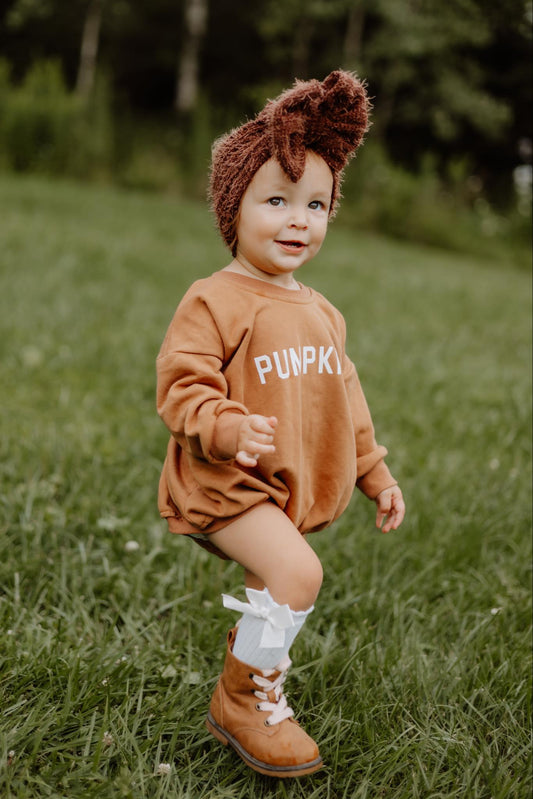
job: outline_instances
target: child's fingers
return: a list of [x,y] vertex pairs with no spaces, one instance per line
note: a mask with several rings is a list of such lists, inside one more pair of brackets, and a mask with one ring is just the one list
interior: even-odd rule
[[256,452],[264,454],[268,452],[273,452],[274,429],[265,417],[257,416],[249,417],[249,430],[246,436],[246,441],[242,448],[250,452]]
[[236,461],[241,465],[245,467],[252,468],[257,465],[259,455],[256,457],[245,451],[243,449],[237,453],[236,457]]
[[379,495],[376,500],[377,507],[376,520],[376,527],[381,528],[389,513],[391,509],[391,497],[387,493],[383,492],[383,494]]
[[378,511],[376,515],[376,527],[380,529],[384,532],[385,532],[385,530],[381,528],[384,522],[387,518],[387,514],[386,512]]
[[396,530],[401,524],[405,515],[405,506],[402,498],[393,497],[389,511],[383,518],[386,516],[385,524],[381,528],[382,532],[386,533],[392,530]]
[[392,529],[397,529],[394,525],[393,515],[391,514],[386,517],[385,525],[384,523],[382,527],[381,526],[381,531],[382,533],[386,533],[390,531]]
[[376,499],[377,508],[376,521],[376,525],[384,533],[397,529],[402,523],[405,513],[405,506],[402,495],[400,490],[397,487],[392,489],[383,491]]
[[275,452],[275,446],[271,443],[264,443],[254,438],[255,439],[249,439],[243,443],[242,449],[257,459],[261,455],[271,454],[271,453]]
[[273,435],[264,433],[260,433],[253,430],[250,436],[249,435],[249,440],[251,444],[255,443],[265,445],[271,445],[274,439]]
[[[236,458],[237,462],[244,466],[251,467],[255,467],[260,456],[270,454],[275,452],[275,446],[271,443],[265,443],[259,440],[260,436],[247,437],[242,443],[242,447],[237,453]],[[267,440],[266,435],[261,438]],[[272,437],[268,437],[268,440],[272,441]]]
[[272,446],[267,448],[260,445],[258,445],[254,448],[252,447],[250,451],[246,450],[240,450],[237,454],[235,458],[240,465],[248,467],[254,467],[256,466],[261,455],[268,454],[275,451],[275,447]]
[[277,423],[276,417],[265,417],[257,414],[245,417],[242,424],[238,442],[238,449],[235,459],[241,465],[247,467],[255,467],[260,456],[270,454],[276,451],[273,444],[275,427]]
[[255,433],[268,436],[272,439],[277,423],[276,417],[269,417],[269,418],[258,415],[253,415],[249,417],[250,429]]
[[393,529],[397,529],[401,524],[405,516],[405,505],[402,498],[399,498],[395,505],[394,512]]

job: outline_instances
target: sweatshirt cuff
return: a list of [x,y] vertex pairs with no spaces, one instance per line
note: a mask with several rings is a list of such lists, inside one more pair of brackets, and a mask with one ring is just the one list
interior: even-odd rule
[[240,427],[245,414],[238,411],[225,411],[219,415],[215,423],[211,447],[208,459],[213,462],[231,460],[235,458],[237,453],[237,444]]
[[358,479],[356,485],[369,499],[374,500],[378,495],[382,491],[397,484],[397,482],[393,477],[384,461],[380,460],[371,470]]

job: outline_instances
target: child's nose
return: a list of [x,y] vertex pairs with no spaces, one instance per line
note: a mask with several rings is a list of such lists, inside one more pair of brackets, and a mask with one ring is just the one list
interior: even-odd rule
[[289,227],[301,229],[306,229],[308,226],[307,216],[305,211],[303,210],[295,210],[292,215],[291,219],[289,223]]

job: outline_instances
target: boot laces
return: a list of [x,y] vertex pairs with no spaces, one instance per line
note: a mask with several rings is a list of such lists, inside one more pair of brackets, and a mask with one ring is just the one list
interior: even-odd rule
[[[257,704],[258,710],[271,713],[265,721],[268,726],[272,726],[278,724],[294,715],[293,711],[288,705],[282,690],[289,666],[291,665],[291,660],[286,656],[280,663],[276,669],[270,669],[262,670],[263,676],[257,675],[252,676],[253,681],[261,690],[254,691],[255,696],[262,701]],[[273,691],[276,701],[270,701],[269,696]],[[273,680],[267,679],[277,672],[279,672],[278,676]]]

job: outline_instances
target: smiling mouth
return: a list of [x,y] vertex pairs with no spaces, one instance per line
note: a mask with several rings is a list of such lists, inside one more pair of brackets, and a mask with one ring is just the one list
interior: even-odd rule
[[277,240],[277,243],[282,246],[292,249],[301,249],[308,245],[300,241],[292,240],[285,241],[281,240]]

